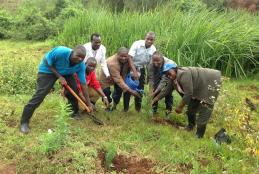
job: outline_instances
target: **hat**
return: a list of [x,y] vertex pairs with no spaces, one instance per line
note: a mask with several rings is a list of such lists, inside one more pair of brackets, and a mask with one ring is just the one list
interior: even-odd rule
[[171,69],[173,69],[177,67],[178,66],[174,63],[166,63],[168,64],[164,64],[163,69],[163,73],[165,73]]

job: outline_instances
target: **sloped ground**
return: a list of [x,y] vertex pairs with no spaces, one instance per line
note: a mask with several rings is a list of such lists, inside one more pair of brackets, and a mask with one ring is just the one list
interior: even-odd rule
[[[20,173],[24,174],[37,173],[43,174],[56,173],[85,173],[89,174],[100,173],[166,173],[259,173],[259,145],[258,141],[259,129],[258,123],[259,119],[258,80],[243,80],[237,81],[225,79],[221,96],[218,100],[213,116],[208,126],[204,139],[199,140],[195,138],[195,131],[191,132],[185,131],[186,117],[182,115],[171,114],[170,121],[165,120],[165,115],[163,111],[163,102],[160,102],[159,113],[155,121],[151,118],[149,101],[146,97],[143,102],[144,107],[141,113],[137,114],[134,110],[134,104],[131,105],[131,110],[127,113],[122,112],[121,106],[114,112],[106,113],[101,102],[97,103],[98,109],[97,116],[105,122],[105,126],[97,126],[85,114],[82,121],[68,120],[69,127],[68,138],[59,150],[46,154],[39,153],[38,149],[42,147],[40,138],[43,134],[47,134],[48,130],[56,131],[55,117],[59,112],[59,104],[63,99],[59,96],[58,91],[50,94],[36,111],[30,123],[31,131],[28,135],[24,135],[19,132],[19,121],[23,107],[32,95],[12,95],[0,94],[0,173]],[[0,62],[9,55],[7,48],[13,46],[12,50],[23,50],[17,54],[10,53],[12,58],[22,57],[38,53],[34,56],[38,60],[46,50],[37,51],[43,45],[37,44],[17,44],[2,42],[4,46],[0,50]],[[217,145],[212,137],[222,126],[226,129],[232,140],[231,145]],[[104,149],[115,153],[110,170],[105,169],[104,164],[107,160],[98,149]],[[257,107],[256,111],[252,111],[247,103],[246,97]],[[180,97],[176,95],[174,100],[177,104]]]

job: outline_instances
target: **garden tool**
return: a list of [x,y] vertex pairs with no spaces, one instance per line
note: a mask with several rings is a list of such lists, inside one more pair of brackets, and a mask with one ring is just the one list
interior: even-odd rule
[[101,125],[105,124],[92,113],[91,114],[90,110],[84,102],[73,90],[68,84],[63,85],[66,86],[64,87],[70,91],[68,92],[72,92],[71,93],[82,105],[87,112],[90,117],[94,123],[99,124],[97,125]]

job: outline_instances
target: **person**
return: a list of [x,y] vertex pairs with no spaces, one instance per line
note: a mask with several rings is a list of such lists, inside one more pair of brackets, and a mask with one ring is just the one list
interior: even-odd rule
[[[173,90],[172,82],[167,76],[163,74],[163,68],[164,64],[169,63],[175,63],[174,61],[167,58],[162,55],[159,51],[155,51],[152,56],[150,64],[148,66],[148,74],[149,90],[151,94],[150,96],[153,98],[157,96],[159,94],[161,100],[164,96],[165,98],[166,112],[166,116],[167,116],[172,112],[173,98],[172,94]],[[152,111],[154,116],[157,112],[158,104],[158,102],[155,102],[152,106]]]
[[[184,106],[188,104],[187,111],[188,123],[187,130],[192,130],[197,123],[196,137],[201,138],[204,136],[206,130],[206,126],[212,113],[214,105],[218,97],[221,85],[221,72],[217,70],[198,67],[177,67],[176,64],[165,64],[163,72],[173,81],[174,88],[182,95],[182,99],[179,104],[175,110],[178,114],[182,113]],[[155,97],[152,102],[153,103],[159,99]],[[195,117],[198,112],[198,118]]]
[[[105,76],[104,72],[102,71],[100,75],[100,82],[103,90],[108,99],[108,100],[110,104],[113,100],[113,104],[112,109],[116,109],[117,104],[118,104],[123,92],[124,102],[124,111],[127,111],[129,106],[129,96],[132,95],[136,97],[140,97],[140,94],[136,91],[131,89],[125,82],[125,78],[128,73],[130,70],[135,71],[134,69],[131,69],[131,65],[133,65],[132,61],[129,56],[128,53],[128,49],[124,47],[122,47],[118,49],[117,54],[114,55],[108,58],[107,61],[108,68],[110,72],[111,78],[112,80],[108,79]],[[110,86],[111,86],[114,85],[114,91],[111,98],[111,93]]]
[[[96,76],[95,71],[97,62],[95,58],[91,57],[87,59],[86,64],[86,80],[88,88],[88,93],[91,103],[95,106],[96,103],[100,96],[101,97],[102,97],[104,103],[107,108],[109,105],[109,104],[108,100],[103,91],[99,82],[96,78]],[[75,80],[76,78],[77,86],[79,91],[79,95],[85,102],[85,100],[84,96],[82,92],[82,88],[79,80],[77,74],[75,74]]]
[[[150,63],[151,57],[156,50],[155,46],[153,44],[155,40],[155,33],[153,32],[148,32],[145,37],[145,40],[139,40],[134,42],[131,47],[129,53],[133,61],[135,67],[140,74],[140,76],[138,77],[137,73],[133,73],[133,77],[135,78],[139,78],[139,88],[140,90],[144,90],[144,86],[146,77],[146,66]],[[135,96],[135,110],[139,113],[141,109],[142,97],[141,98],[137,97],[137,99]]]
[[104,73],[106,78],[110,78],[110,74],[107,66],[106,59],[106,49],[104,45],[102,45],[101,37],[99,33],[93,33],[90,38],[91,42],[84,44],[84,46],[86,50],[86,55],[84,61],[85,62],[86,62],[88,58],[93,57],[96,59],[97,63],[101,65],[101,68]]
[[[38,72],[37,83],[37,88],[35,93],[30,100],[25,106],[22,113],[20,131],[23,133],[29,133],[29,122],[35,110],[42,102],[48,93],[49,93],[58,78],[58,81],[63,85],[69,85],[72,89],[78,93],[75,80],[73,76],[74,73],[77,73],[82,87],[83,94],[86,100],[86,104],[87,104],[90,110],[92,110],[92,108],[88,95],[87,91],[87,87],[85,77],[85,65],[83,62],[86,53],[85,48],[81,45],[77,45],[73,50],[67,47],[61,46],[56,47],[47,53],[46,53],[39,66]],[[76,119],[80,116],[78,112],[78,104],[77,100],[70,92],[66,90],[65,95],[67,98],[73,112],[72,117]]]

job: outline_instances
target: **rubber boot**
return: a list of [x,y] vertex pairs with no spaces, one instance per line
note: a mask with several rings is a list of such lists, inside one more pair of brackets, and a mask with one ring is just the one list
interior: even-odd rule
[[196,134],[197,138],[203,138],[204,134],[205,134],[206,126],[207,125],[197,125],[197,130]]
[[188,120],[188,125],[186,127],[187,132],[188,131],[192,131],[196,123],[195,122],[196,119],[195,114],[187,114]]

